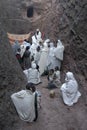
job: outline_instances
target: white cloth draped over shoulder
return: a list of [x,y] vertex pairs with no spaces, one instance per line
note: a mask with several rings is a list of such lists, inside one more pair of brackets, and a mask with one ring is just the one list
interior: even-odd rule
[[25,70],[23,71],[26,76],[28,83],[30,83],[30,82],[34,84],[39,84],[41,82],[40,78],[40,74],[36,68],[36,64],[34,63],[33,62],[31,66],[33,67],[27,70]]
[[38,35],[37,33],[35,34],[38,42],[43,39],[40,37],[43,35],[41,33],[38,29]]
[[32,36],[32,44],[36,44],[38,46],[40,41],[42,40],[41,35],[42,35],[40,31],[38,30],[40,29],[37,29],[35,35]]
[[57,58],[62,61],[63,59],[64,46],[63,46],[61,41],[59,40],[58,39],[57,48],[55,48],[54,54],[56,57]]
[[66,81],[61,87],[62,94],[63,100],[66,105],[71,106],[78,101],[78,100],[81,95],[81,94],[78,90],[78,84],[74,77],[72,72],[67,72],[66,75],[65,81]]
[[39,65],[40,75],[42,75],[42,74],[46,68],[47,64],[48,54],[49,50],[48,45],[46,40],[43,44],[44,47],[43,47],[41,51],[41,55],[38,65]]
[[47,66],[49,70],[54,69],[55,69],[55,63],[54,50],[55,48],[53,43],[51,41],[50,46],[48,56],[47,62]]
[[29,46],[30,48],[31,44],[25,41],[24,40],[22,45],[25,45],[26,47]]
[[31,56],[34,56],[36,52],[37,45],[33,43],[30,47]]
[[57,46],[54,50],[54,58],[55,66],[58,66],[60,70],[61,66],[61,62],[63,59],[64,46],[63,46],[61,41],[59,39],[57,45]]
[[26,46],[25,45],[21,45],[20,48],[21,49],[20,54],[22,58],[26,49]]
[[37,44],[37,40],[34,34],[32,37],[32,44],[38,45]]
[[41,51],[38,52],[37,49],[34,56],[34,60],[37,65],[38,65],[39,59],[40,61]]
[[34,104],[35,100],[35,94],[33,93],[29,90],[22,90],[18,92],[11,95],[11,98],[17,111],[20,118],[21,119],[28,122],[32,122],[34,120],[35,116],[35,108]]

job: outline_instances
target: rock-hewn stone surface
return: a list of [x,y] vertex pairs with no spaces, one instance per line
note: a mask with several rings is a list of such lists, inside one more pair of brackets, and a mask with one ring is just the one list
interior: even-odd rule
[[[4,32],[4,29],[0,29],[0,130],[9,130],[7,129],[11,130],[11,127],[16,120],[17,118],[16,113],[14,109],[13,105],[11,101],[11,97],[10,99],[11,94],[17,91],[23,89],[21,88],[25,88],[26,82],[21,68],[16,58],[13,53],[10,45],[8,41],[6,36],[6,32]],[[3,26],[0,26],[0,28],[3,28]]]
[[[65,72],[69,70],[73,72],[77,78],[83,88],[82,88],[86,96],[87,90],[85,83],[87,80],[87,42],[86,44],[87,38],[87,4],[86,0],[81,1],[77,0],[24,0],[9,0],[3,1],[5,0],[0,0],[0,124],[1,130],[10,130],[10,128],[7,129],[3,126],[10,126],[15,122],[13,119],[13,115],[15,120],[16,120],[16,115],[14,111],[12,110],[13,108],[10,98],[11,93],[18,90],[19,89],[24,86],[25,81],[20,67],[14,56],[12,52],[11,47],[8,42],[6,35],[6,32],[17,33],[27,33],[30,31],[35,31],[36,28],[40,28],[41,31],[45,33],[45,38],[49,38],[54,41],[55,41],[60,38],[65,46],[65,52],[63,64],[62,68],[62,72]],[[32,5],[34,9],[34,14],[32,18],[28,18],[27,15],[27,8],[31,5]],[[80,76],[83,77],[82,83]]]

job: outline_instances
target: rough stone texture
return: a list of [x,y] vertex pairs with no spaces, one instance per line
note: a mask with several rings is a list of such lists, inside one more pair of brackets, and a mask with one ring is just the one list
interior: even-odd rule
[[3,28],[1,29],[0,30],[0,130],[9,130],[7,129],[11,130],[11,127],[17,119],[18,118],[15,111],[10,97],[12,93],[17,92],[17,91],[23,89],[21,88],[25,88],[26,82],[21,68],[16,58],[13,53],[10,45],[8,41],[6,36],[6,32],[4,32],[4,30],[3,26],[0,26],[0,28]]
[[[45,33],[45,38],[49,38],[55,42],[57,39],[61,39],[63,43],[65,46],[65,52],[64,59],[62,67],[62,74],[63,78],[66,71],[72,71],[75,75],[83,92],[85,103],[87,103],[87,90],[86,86],[87,80],[87,45],[86,40],[87,42],[87,35],[86,37],[87,31],[87,4],[86,0],[78,1],[80,0],[26,0],[9,0],[3,1],[5,0],[0,0],[0,124],[1,130],[10,130],[11,128],[6,129],[7,125],[10,126],[15,122],[17,117],[16,116],[15,111],[13,111],[13,107],[11,103],[10,97],[11,93],[12,93],[23,87],[25,82],[21,69],[12,52],[11,48],[9,44],[6,36],[6,32],[17,33],[27,33],[31,31],[35,31],[36,28],[38,28],[43,32]],[[31,4],[34,8],[34,14],[32,18],[28,18],[27,15],[27,9]],[[3,59],[4,56],[4,61]],[[14,115],[14,120],[13,118]]]

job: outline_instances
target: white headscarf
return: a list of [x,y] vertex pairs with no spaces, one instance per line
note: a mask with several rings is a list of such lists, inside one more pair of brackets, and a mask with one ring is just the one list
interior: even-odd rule
[[63,46],[61,41],[59,39],[57,45],[58,46]]
[[45,41],[46,43],[50,42],[50,39],[46,39]]
[[59,39],[58,41],[57,46],[54,51],[54,55],[57,56],[55,57],[62,61],[63,59],[64,46],[63,46],[61,41]]
[[33,68],[31,69],[36,69],[36,64],[34,63],[32,63],[31,67]]
[[67,72],[66,75],[65,81],[74,80],[75,80],[74,76],[72,72]]
[[81,95],[81,94],[78,90],[78,84],[74,77],[73,73],[71,72],[67,72],[66,75],[66,79],[65,77],[66,83],[64,83],[61,87],[62,94],[63,100],[66,105],[71,106],[78,101],[78,100]]

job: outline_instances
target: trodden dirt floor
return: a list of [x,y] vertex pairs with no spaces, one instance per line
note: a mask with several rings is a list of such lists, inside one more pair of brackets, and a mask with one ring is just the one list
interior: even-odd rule
[[[59,88],[54,89],[55,93],[56,93],[55,98],[50,98],[49,93],[50,90],[46,89],[48,88],[44,88],[47,86],[47,81],[46,77],[42,77],[42,84],[41,84],[37,86],[36,87],[39,92],[40,90],[42,95],[41,104],[42,108],[39,111],[39,115],[37,121],[32,123],[28,123],[23,121],[18,118],[18,123],[16,123],[13,127],[15,128],[14,130],[87,130],[87,104],[86,106],[84,100],[83,96],[81,96],[77,104],[73,104],[75,105],[71,107],[65,106],[62,100],[61,93]],[[12,127],[12,130],[14,129]]]

